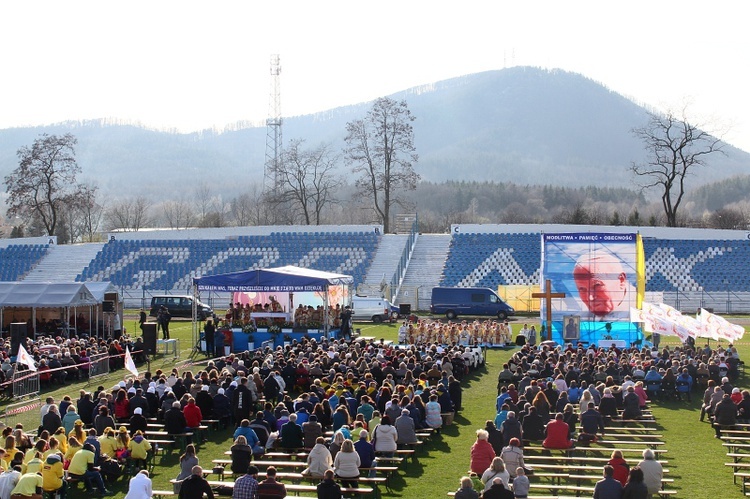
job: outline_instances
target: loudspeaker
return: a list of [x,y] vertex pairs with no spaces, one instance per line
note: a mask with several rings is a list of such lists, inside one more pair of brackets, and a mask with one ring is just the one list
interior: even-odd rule
[[106,300],[102,302],[102,311],[106,313],[111,313],[115,311],[114,302],[115,301],[112,301]]
[[142,332],[144,347],[146,354],[151,355],[156,354],[157,336],[157,323],[151,322],[143,323]]
[[399,304],[399,315],[410,315],[411,313],[411,304],[409,303],[401,303],[403,304]]
[[11,323],[10,326],[11,350],[11,356],[17,356],[18,352],[18,348],[21,343],[24,342],[27,336],[27,323]]

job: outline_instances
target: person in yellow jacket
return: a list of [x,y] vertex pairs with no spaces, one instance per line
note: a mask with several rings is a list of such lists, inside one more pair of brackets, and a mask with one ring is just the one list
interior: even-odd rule
[[65,499],[67,488],[67,483],[64,479],[64,470],[63,461],[59,454],[51,454],[46,459],[42,467],[43,490],[46,492],[58,492],[60,496],[60,499]]
[[14,459],[15,455],[18,450],[16,446],[15,438],[11,435],[5,438],[5,448],[4,446],[5,453],[0,464],[2,464],[3,469],[7,470],[11,469],[10,463]]
[[75,436],[71,436],[68,440],[68,449],[64,457],[64,461],[70,461],[75,453],[82,448],[82,443],[78,441],[78,440]]
[[[49,445],[47,450],[43,454],[42,459],[45,460],[49,455],[54,454],[59,454],[61,459],[65,452],[61,448],[61,441],[54,437],[51,437],[49,441]],[[66,451],[67,449],[67,441],[66,443]]]
[[25,496],[31,496],[38,493],[41,489],[43,485],[43,480],[41,475],[35,472],[25,473],[20,477],[18,482],[11,492],[11,496],[18,494]]
[[151,445],[144,436],[142,432],[138,429],[133,439],[131,439],[128,445],[128,449],[130,452],[130,458],[138,468],[145,468],[148,454],[151,449]]
[[40,473],[43,465],[42,453],[37,451],[37,454],[27,463],[22,464],[22,471],[24,474],[33,473]]
[[[34,447],[25,452],[23,462],[24,466],[28,464],[31,460],[37,456],[37,452],[42,456],[49,446],[46,440],[41,439],[36,442]],[[25,466],[23,472],[26,473]]]
[[58,429],[58,430],[52,438],[56,438],[59,444],[59,451],[64,455],[67,451],[68,446],[67,441],[68,439],[64,428],[62,427]]
[[101,455],[106,455],[113,459],[117,459],[116,451],[122,448],[120,443],[118,439],[116,438],[114,429],[110,428],[106,428],[103,435],[99,437],[100,446],[101,450]]

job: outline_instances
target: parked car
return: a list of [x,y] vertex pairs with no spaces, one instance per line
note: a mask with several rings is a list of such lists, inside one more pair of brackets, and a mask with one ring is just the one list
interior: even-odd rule
[[[169,312],[172,317],[193,318],[193,297],[188,295],[158,295],[152,297],[150,312],[151,316],[156,317],[161,306],[166,306]],[[202,321],[209,317],[213,317],[213,311],[211,307],[197,300],[197,316],[198,320]]]
[[487,316],[496,316],[501,320],[515,314],[514,309],[506,303],[492,290],[488,288],[437,287],[433,288],[430,309],[432,314],[445,314],[446,318],[453,319],[460,315]]
[[353,296],[352,301],[352,318],[356,321],[370,321],[378,323],[390,320],[392,315],[392,306],[386,298],[374,297]]

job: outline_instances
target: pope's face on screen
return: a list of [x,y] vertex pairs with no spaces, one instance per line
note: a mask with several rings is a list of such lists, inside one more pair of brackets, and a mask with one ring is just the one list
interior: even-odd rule
[[617,308],[624,300],[628,286],[625,272],[619,262],[604,260],[600,257],[589,257],[585,255],[578,260],[574,269],[574,277],[580,298],[590,311],[597,316],[605,316]]

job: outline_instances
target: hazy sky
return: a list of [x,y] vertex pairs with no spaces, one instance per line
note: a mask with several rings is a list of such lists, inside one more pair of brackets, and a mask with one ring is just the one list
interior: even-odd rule
[[524,2],[478,1],[263,1],[97,1],[21,0],[0,3],[0,128],[58,122],[69,119],[116,118],[186,131],[244,121],[263,122],[268,114],[270,89],[269,58],[274,53],[281,54],[281,108],[284,116],[305,114],[370,100],[411,87],[462,75],[521,64],[579,72],[637,101],[659,109],[679,107],[688,99],[694,123],[715,122],[714,128],[730,128],[725,139],[750,152],[750,113],[747,21],[750,8],[743,1],[546,1]]

